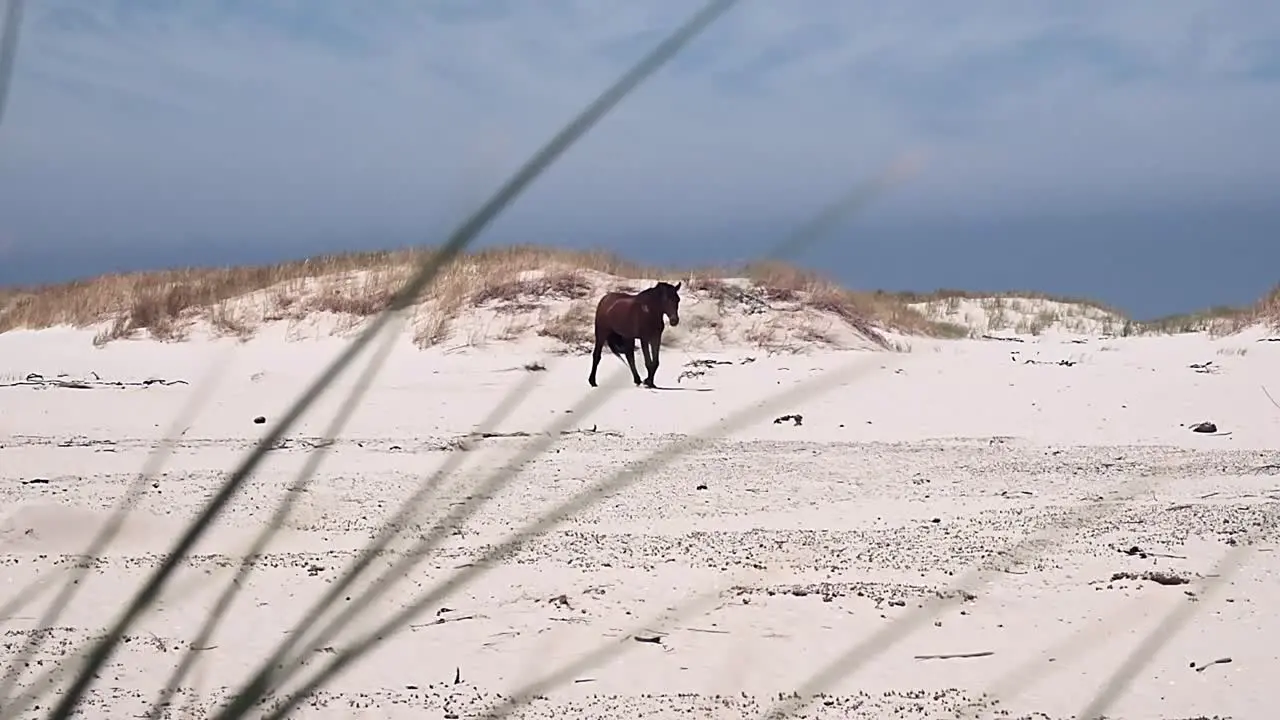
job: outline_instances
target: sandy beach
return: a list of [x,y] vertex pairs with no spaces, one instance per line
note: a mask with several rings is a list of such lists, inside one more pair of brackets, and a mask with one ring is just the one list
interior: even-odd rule
[[[1238,334],[1115,337],[1046,333],[1002,340],[900,338],[899,351],[823,348],[787,354],[742,347],[665,349],[658,390],[632,388],[623,364],[606,355],[599,389],[587,388],[588,356],[552,354],[532,340],[419,350],[406,335],[242,589],[163,716],[201,718],[252,672],[410,494],[444,463],[463,463],[407,520],[373,567],[387,568],[534,442],[552,443],[404,572],[353,624],[309,649],[310,670],[557,504],[681,439],[718,434],[608,493],[436,602],[300,706],[300,718],[464,718],[477,716],[521,687],[601,646],[621,644],[620,654],[574,671],[513,713],[513,717],[758,717],[793,692],[824,692],[802,709],[806,718],[1073,717],[1150,635],[1163,641],[1106,712],[1107,718],[1267,718],[1279,664],[1280,411],[1262,390],[1280,397],[1280,343],[1257,327]],[[19,683],[29,685],[103,630],[234,464],[347,341],[339,336],[288,341],[283,330],[264,329],[251,339],[121,340],[95,349],[92,328],[0,333],[0,577],[6,599],[34,581],[46,592],[4,622],[4,652],[11,657],[30,636],[42,609],[176,417],[207,387],[209,400],[181,432],[170,457],[27,666]],[[84,717],[129,718],[146,711],[261,527],[320,439],[354,371],[274,451],[118,651],[88,695]],[[483,438],[471,434],[503,397],[523,382],[535,383],[526,399]],[[1195,613],[1175,633],[1155,630],[1167,613],[1188,605]],[[815,688],[806,683],[860,646],[857,661]],[[608,392],[609,399],[593,413],[579,403]],[[1202,420],[1215,423],[1217,433],[1191,432]],[[878,633],[906,628],[893,643]],[[369,584],[361,579],[338,606]]]
[[0,19],[0,720],[1276,720],[1280,713],[1280,167],[1280,4],[1135,3],[890,5],[838,3],[193,2],[2,0]]

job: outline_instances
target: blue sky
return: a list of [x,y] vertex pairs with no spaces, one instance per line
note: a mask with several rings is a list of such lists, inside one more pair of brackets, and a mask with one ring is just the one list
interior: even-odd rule
[[[1074,0],[1070,3],[819,0],[745,0],[603,121],[484,235],[483,244],[530,242],[606,248],[645,261],[713,263],[747,260],[860,180],[909,151],[924,159],[919,173],[846,224],[802,260],[858,287],[1032,289],[1097,297],[1144,316],[1254,300],[1280,278],[1280,5],[1272,0]],[[28,3],[7,112],[0,130],[0,282],[50,281],[115,269],[273,260],[321,251],[437,242],[540,144],[696,7],[688,0],[42,0]]]

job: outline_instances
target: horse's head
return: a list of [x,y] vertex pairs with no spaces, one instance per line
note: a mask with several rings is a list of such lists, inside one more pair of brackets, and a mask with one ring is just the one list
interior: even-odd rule
[[666,282],[658,282],[653,289],[657,295],[660,309],[663,314],[667,316],[672,327],[678,326],[680,321],[679,316],[679,308],[680,298],[678,292],[683,282],[679,282],[674,285]]

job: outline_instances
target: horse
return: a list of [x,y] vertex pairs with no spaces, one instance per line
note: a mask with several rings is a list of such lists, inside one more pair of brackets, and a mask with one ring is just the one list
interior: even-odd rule
[[[654,378],[659,365],[659,351],[664,328],[663,315],[668,318],[672,327],[679,325],[679,290],[682,283],[659,282],[652,287],[635,294],[620,292],[607,292],[598,302],[595,314],[595,339],[589,383],[593,387],[597,386],[596,375],[603,348],[606,344],[615,355],[626,360],[636,385],[654,388]],[[635,339],[639,339],[648,375],[643,381],[636,369],[635,356]]]

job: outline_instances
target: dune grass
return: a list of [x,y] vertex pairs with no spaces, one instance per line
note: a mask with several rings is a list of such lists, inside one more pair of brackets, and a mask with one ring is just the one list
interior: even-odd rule
[[[920,314],[929,317],[958,309],[961,301],[972,301],[982,306],[988,326],[994,330],[1012,329],[1021,334],[1038,334],[1041,329],[1055,325],[1076,333],[1091,325],[1106,335],[1125,336],[1162,335],[1203,332],[1218,337],[1232,334],[1258,324],[1267,324],[1280,329],[1280,284],[1254,303],[1244,306],[1215,306],[1203,310],[1140,320],[1118,308],[1090,298],[1023,290],[980,291],[956,289],[941,289],[929,292],[900,291],[889,294],[910,306],[925,306],[929,310]],[[1036,301],[1054,304],[1055,308],[1009,322],[1004,318],[1010,310],[1018,310],[1015,305],[1030,305]]]
[[[108,275],[66,283],[0,291],[0,330],[107,326],[98,334],[97,345],[144,334],[158,340],[181,340],[196,321],[204,321],[223,334],[250,337],[262,322],[303,319],[318,312],[359,319],[371,318],[389,307],[395,294],[415,267],[441,256],[437,248],[416,248],[388,251],[335,254],[270,265],[222,268],[192,268]],[[596,290],[591,274],[636,281],[667,279],[684,281],[685,291],[723,302],[737,301],[743,290],[725,278],[749,279],[754,293],[767,302],[788,302],[837,316],[866,337],[877,338],[881,329],[939,337],[962,337],[966,331],[946,323],[930,320],[890,293],[852,291],[814,272],[779,262],[760,262],[737,268],[661,268],[635,263],[606,252],[577,251],[535,246],[516,246],[478,251],[452,259],[431,285],[411,300],[420,318],[415,339],[421,347],[437,343],[446,335],[450,323],[470,309],[498,304],[511,312],[532,311],[548,300],[590,301]],[[577,307],[576,312],[546,318],[532,331],[573,345],[581,343],[590,329],[590,314]]]
[[[757,300],[790,304],[832,314],[869,339],[878,337],[881,330],[939,338],[969,338],[975,332],[945,316],[963,300],[981,303],[991,330],[1012,329],[1027,335],[1052,325],[1075,331],[1094,324],[1106,334],[1122,336],[1206,332],[1220,337],[1261,322],[1280,326],[1280,285],[1252,306],[1225,307],[1138,321],[1117,308],[1095,300],[1030,291],[975,291],[942,289],[926,293],[851,290],[818,273],[776,260],[750,263],[740,267],[662,268],[631,261],[612,253],[520,245],[462,254],[443,267],[434,283],[412,299],[417,319],[414,342],[425,348],[444,340],[453,321],[478,307],[499,306],[509,313],[532,312],[555,300],[579,301],[569,312],[528,320],[528,330],[580,350],[590,334],[590,304],[602,276],[626,281],[681,280],[687,292],[728,304],[743,301],[741,288],[725,279],[749,280]],[[0,332],[61,326],[100,328],[95,344],[139,336],[168,341],[182,340],[199,321],[221,334],[249,338],[266,322],[303,319],[323,312],[360,322],[385,311],[414,268],[439,256],[440,249],[423,247],[323,255],[269,265],[178,269],[106,275],[44,286],[0,288]],[[1011,304],[1038,300],[1057,303],[1056,309],[1007,323],[1003,316]]]
[[1215,306],[1196,312],[1169,315],[1142,322],[1142,330],[1149,333],[1172,334],[1194,332],[1206,332],[1214,336],[1230,335],[1251,326],[1264,323],[1280,329],[1280,285],[1277,285],[1256,302],[1248,306]]
[[908,304],[944,302],[956,299],[982,300],[999,298],[1004,299],[1019,299],[1044,300],[1067,305],[1073,305],[1095,309],[1101,312],[1127,318],[1127,314],[1123,310],[1091,298],[1047,293],[1039,291],[1026,290],[979,291],[948,288],[941,288],[930,292],[901,291],[891,294],[896,298]]

